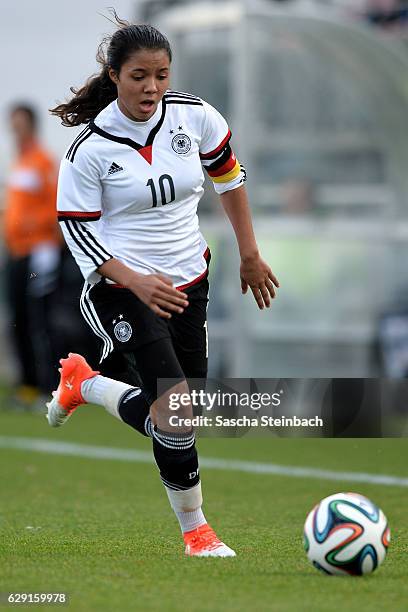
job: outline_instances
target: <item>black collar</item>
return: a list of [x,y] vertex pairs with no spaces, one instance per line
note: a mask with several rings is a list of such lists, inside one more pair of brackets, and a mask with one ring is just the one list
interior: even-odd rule
[[150,157],[150,162],[146,157],[146,151],[142,151],[151,149],[155,137],[162,126],[166,112],[166,103],[163,97],[162,102],[162,111],[161,116],[158,122],[151,130],[144,145],[141,144],[129,138],[116,136],[107,132],[95,124],[94,119],[91,119],[89,123],[89,127],[91,131],[109,140],[129,146],[142,154],[145,159],[151,163],[151,154]]

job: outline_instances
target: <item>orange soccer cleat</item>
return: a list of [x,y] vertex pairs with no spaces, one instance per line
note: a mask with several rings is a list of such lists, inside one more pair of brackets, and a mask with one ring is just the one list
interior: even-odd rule
[[55,427],[62,426],[79,405],[86,403],[81,394],[81,385],[84,380],[91,378],[100,373],[93,370],[81,355],[73,353],[69,353],[68,358],[59,360],[62,367],[59,370],[61,377],[59,385],[56,391],[54,391],[52,400],[46,404],[48,409],[47,418],[50,426]]
[[206,557],[232,557],[236,556],[236,553],[222,542],[219,539],[212,528],[207,523],[195,529],[183,534],[185,545],[186,543],[185,554],[189,556]]

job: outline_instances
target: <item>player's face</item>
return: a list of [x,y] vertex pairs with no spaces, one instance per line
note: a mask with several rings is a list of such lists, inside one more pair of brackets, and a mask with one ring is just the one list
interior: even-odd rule
[[109,75],[117,86],[119,107],[126,116],[134,120],[145,121],[152,116],[169,85],[170,63],[167,52],[161,49],[157,50],[142,49],[132,54],[122,66],[118,76],[111,68]]

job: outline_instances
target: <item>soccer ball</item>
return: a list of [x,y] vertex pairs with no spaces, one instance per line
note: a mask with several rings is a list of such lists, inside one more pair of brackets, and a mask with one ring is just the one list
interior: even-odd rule
[[390,530],[384,513],[367,498],[355,493],[339,493],[327,497],[314,507],[307,517],[304,528],[304,545],[308,558],[316,568],[327,574],[334,575],[359,575],[371,573],[383,562],[390,542]]

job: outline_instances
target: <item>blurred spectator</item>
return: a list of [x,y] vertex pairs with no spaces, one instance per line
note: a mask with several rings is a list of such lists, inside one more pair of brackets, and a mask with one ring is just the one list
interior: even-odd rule
[[17,154],[7,182],[4,223],[4,235],[7,253],[5,272],[6,295],[11,317],[10,326],[11,336],[20,368],[19,381],[16,398],[26,404],[30,404],[40,393],[48,395],[55,383],[53,337],[50,314],[56,297],[62,241],[56,221],[56,167],[49,154],[39,142],[37,134],[37,115],[30,105],[16,105],[11,109],[9,117]]
[[389,29],[397,29],[408,24],[408,4],[407,0],[366,0],[365,13],[369,21],[375,25]]

